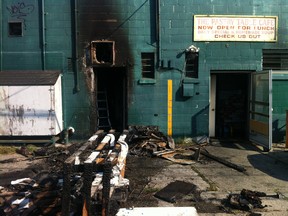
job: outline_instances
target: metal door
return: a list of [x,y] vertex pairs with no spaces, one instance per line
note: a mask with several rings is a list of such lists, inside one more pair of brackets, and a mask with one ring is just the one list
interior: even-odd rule
[[264,147],[264,150],[269,151],[272,146],[272,71],[262,71],[258,72],[252,73],[251,78],[251,86],[250,105],[249,116],[250,114],[249,129],[249,140]]

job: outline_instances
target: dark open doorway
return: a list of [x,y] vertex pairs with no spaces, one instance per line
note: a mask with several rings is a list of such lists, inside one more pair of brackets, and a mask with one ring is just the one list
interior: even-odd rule
[[[97,104],[104,98],[100,98],[99,93],[101,92],[105,92],[107,97],[107,101],[109,118],[111,124],[111,128],[121,132],[125,129],[126,125],[127,107],[126,103],[127,99],[126,88],[126,67],[102,67],[100,68],[95,68],[97,88],[97,96],[99,99],[99,101],[97,97]],[[98,120],[97,129],[102,129],[106,130],[111,129],[107,127],[99,128],[99,118]]]
[[221,138],[227,138],[248,139],[248,109],[249,87],[249,73],[216,73],[216,120],[215,125],[216,131],[216,137]]

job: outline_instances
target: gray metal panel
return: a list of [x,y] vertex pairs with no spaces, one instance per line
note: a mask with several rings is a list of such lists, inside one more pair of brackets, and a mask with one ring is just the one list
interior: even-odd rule
[[4,86],[29,85],[29,86],[34,85],[54,85],[56,82],[60,74],[60,71],[56,70],[44,70],[46,71],[38,70],[16,70],[13,70],[9,71],[0,71],[0,85]]

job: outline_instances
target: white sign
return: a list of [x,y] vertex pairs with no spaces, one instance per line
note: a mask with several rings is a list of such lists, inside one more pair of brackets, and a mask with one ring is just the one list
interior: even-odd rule
[[235,16],[219,15],[215,16],[203,15],[194,15],[194,41],[241,41],[264,42],[273,42],[277,41],[277,28],[278,16]]

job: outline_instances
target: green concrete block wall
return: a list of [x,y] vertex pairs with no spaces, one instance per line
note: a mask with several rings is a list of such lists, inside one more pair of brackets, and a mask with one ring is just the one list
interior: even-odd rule
[[[2,60],[0,66],[1,70],[59,70],[62,72],[63,94],[63,123],[64,127],[71,126],[75,127],[78,137],[88,136],[90,133],[89,115],[90,111],[89,100],[87,94],[87,89],[85,85],[84,78],[79,76],[78,81],[80,92],[75,92],[75,75],[71,68],[69,60],[72,56],[72,41],[71,0],[55,0],[43,1],[45,13],[44,17],[45,21],[45,32],[44,32],[46,44],[45,49],[45,69],[42,57],[42,52],[41,11],[41,0],[35,0],[15,1],[9,0],[2,0],[0,4],[1,14],[1,42]],[[8,21],[22,21],[24,25],[22,37],[12,37],[8,36]],[[22,17],[20,12],[23,12]]]
[[[161,1],[160,18],[160,38],[161,58],[165,61],[172,60],[175,69],[169,71],[161,70],[156,70],[156,83],[145,86],[137,83],[137,80],[141,79],[141,71],[140,52],[151,51],[157,51],[148,45],[150,41],[148,37],[141,37],[149,32],[149,17],[146,13],[149,7],[145,5],[146,10],[139,10],[136,17],[129,21],[129,36],[130,42],[133,47],[136,64],[135,65],[135,74],[133,103],[129,107],[129,123],[136,124],[140,124],[144,121],[150,123],[156,122],[165,133],[167,129],[167,95],[159,95],[159,89],[167,93],[167,79],[173,79],[173,134],[176,136],[194,136],[208,133],[209,117],[209,81],[210,71],[217,70],[249,70],[253,71],[262,70],[262,49],[266,48],[287,48],[287,37],[284,37],[282,33],[286,32],[285,20],[288,14],[282,9],[287,7],[287,2],[282,0],[276,4],[269,2],[272,7],[267,7],[267,2],[261,0],[256,2],[251,0],[237,1],[224,0],[215,2],[194,0],[195,1]],[[200,14],[237,15],[275,15],[279,17],[279,40],[275,43],[225,42],[212,42],[206,43],[193,41],[193,15],[202,15]],[[192,44],[200,48],[199,71],[199,84],[196,85],[198,94],[191,98],[183,98],[181,95],[181,84],[183,77],[184,55],[180,53]],[[142,105],[146,99],[145,94],[150,95],[149,100],[150,108],[146,107],[143,111]],[[130,9],[135,6],[134,11],[137,7],[137,4],[133,4]],[[152,114],[156,113],[162,113],[156,117]],[[154,89],[158,96],[152,95]],[[137,18],[143,22],[136,22]],[[154,106],[153,104],[157,104],[160,108]]]
[[273,141],[276,142],[285,142],[286,140],[286,112],[288,109],[288,95],[285,93],[288,92],[288,84],[287,86],[288,79],[284,79],[282,80],[273,80],[273,125]]
[[[210,72],[214,70],[262,70],[262,49],[287,49],[288,39],[288,28],[286,22],[288,18],[288,2],[284,0],[271,1],[265,0],[220,0],[211,2],[210,0],[160,0],[160,50],[159,57],[166,67],[170,60],[174,68],[156,68],[155,81],[149,84],[141,82],[141,52],[154,52],[156,61],[157,48],[155,23],[156,17],[155,1],[151,0],[144,1],[134,0],[79,0],[78,5],[82,12],[77,15],[80,21],[79,32],[79,54],[91,40],[107,38],[116,41],[118,52],[124,49],[130,50],[128,54],[131,61],[132,74],[129,74],[129,81],[128,125],[158,125],[163,132],[167,133],[167,80],[173,80],[173,136],[194,136],[208,134],[209,116],[209,86]],[[50,0],[45,2],[45,19],[46,29],[45,33],[46,45],[46,69],[60,69],[63,73],[63,92],[64,126],[73,125],[80,136],[88,136],[91,131],[90,124],[95,120],[90,118],[90,102],[85,77],[80,67],[78,78],[69,64],[73,55],[72,36],[73,19],[71,21],[71,0]],[[278,41],[274,43],[226,42],[193,42],[193,16],[202,14],[221,15],[241,15],[278,16],[279,20],[278,31]],[[40,25],[41,15],[39,10],[40,0],[25,0],[24,4],[34,6],[34,10],[25,17],[25,28],[23,37],[9,38],[7,31],[7,21],[14,19],[7,9],[12,6],[18,6],[13,0],[2,0],[0,4],[1,13],[1,70],[29,70],[36,69],[41,70],[43,66]],[[199,76],[195,85],[195,95],[191,97],[182,97],[182,83],[184,78],[185,49],[192,44],[200,48],[199,57]],[[104,19],[112,17],[110,25],[107,31],[97,31],[93,19],[89,20],[84,12],[89,10],[92,14],[102,13]],[[276,94],[274,101],[279,127],[283,124],[284,117],[282,111],[280,100]],[[286,88],[277,83],[279,89],[283,88],[286,92]],[[97,34],[97,38],[91,33],[95,30]],[[110,11],[110,13],[103,13],[104,11]],[[119,46],[124,43],[124,47]]]

